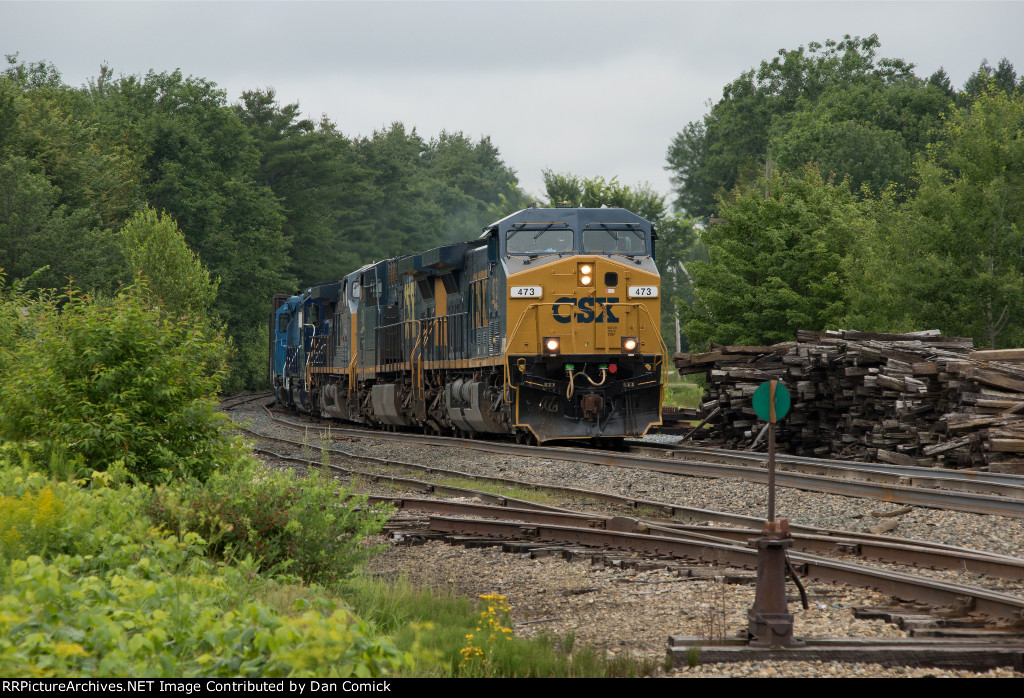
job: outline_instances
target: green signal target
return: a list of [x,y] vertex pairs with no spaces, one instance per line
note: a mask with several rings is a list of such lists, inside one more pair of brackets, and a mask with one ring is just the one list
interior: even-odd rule
[[[756,389],[752,399],[754,410],[758,417],[765,421],[770,421],[770,381],[762,384]],[[775,391],[775,421],[781,420],[789,411],[791,404],[791,400],[789,392],[781,382],[776,382]]]

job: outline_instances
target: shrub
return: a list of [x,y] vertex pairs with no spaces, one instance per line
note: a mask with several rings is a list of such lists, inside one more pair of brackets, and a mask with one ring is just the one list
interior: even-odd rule
[[12,562],[0,596],[0,675],[7,677],[68,677],[93,676],[144,677],[372,677],[410,666],[413,661],[346,609],[323,597],[301,602],[302,612],[285,615],[247,597],[253,591],[252,565],[212,565],[203,558],[203,542],[192,533],[181,540],[174,537],[153,537],[144,545],[115,540],[110,554],[134,561],[119,569],[87,573],[88,561],[82,557],[60,556],[48,564],[37,556]]
[[[70,481],[42,474],[42,465],[34,462],[41,448],[36,444],[0,444],[0,576],[8,561],[25,558],[30,554],[40,555],[45,559],[62,554],[82,556],[97,568],[121,564],[126,561],[109,558],[104,550],[116,535],[123,540],[143,540],[150,524],[145,512],[146,488],[110,487],[126,474],[118,467],[104,473],[93,473],[92,489],[84,489],[85,480]],[[57,471],[66,469],[54,456],[47,465]]]
[[[146,486],[118,487],[128,474],[117,465],[86,480],[64,481],[43,474],[39,445],[0,443],[0,677],[98,676],[249,676],[375,676],[412,666],[412,659],[316,587],[297,587],[295,576],[268,579],[257,573],[257,563],[250,557],[235,558],[232,565],[210,562],[207,545],[195,532],[172,536],[152,525],[145,511],[153,496]],[[252,601],[263,589],[284,584],[294,590],[287,607]],[[253,497],[267,492],[257,487]],[[252,468],[242,474],[259,475]]]
[[154,521],[177,533],[196,532],[211,543],[211,552],[229,559],[256,558],[267,569],[288,562],[288,569],[309,583],[332,584],[346,577],[377,549],[364,545],[364,538],[380,531],[389,514],[387,510],[373,510],[367,507],[365,497],[354,497],[347,491],[339,491],[334,480],[315,471],[300,479],[291,471],[271,470],[248,458],[239,459],[204,483],[194,481],[155,487],[149,510]]
[[91,469],[104,470],[118,461],[143,482],[158,482],[169,474],[207,478],[219,461],[238,455],[237,446],[229,435],[226,417],[215,412],[215,396],[225,371],[226,343],[205,321],[193,316],[173,317],[148,301],[144,285],[126,288],[114,298],[92,298],[70,291],[59,297],[42,294],[32,297],[4,287],[0,276],[0,318],[8,323],[0,332],[0,438],[15,441],[36,440],[50,450],[62,449],[81,456]]

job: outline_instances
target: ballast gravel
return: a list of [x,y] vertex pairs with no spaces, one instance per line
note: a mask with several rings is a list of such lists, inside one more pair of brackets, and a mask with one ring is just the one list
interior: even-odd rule
[[[405,578],[414,583],[471,597],[498,592],[508,598],[516,634],[528,637],[544,631],[560,637],[572,632],[576,643],[592,644],[610,652],[661,659],[665,655],[669,635],[699,636],[711,640],[745,630],[754,592],[753,584],[730,584],[720,578],[685,578],[668,569],[637,569],[596,564],[576,556],[573,560],[505,553],[496,548],[466,548],[432,540],[419,546],[387,542],[384,551],[370,562],[368,572],[384,578]],[[684,506],[756,515],[767,507],[764,486],[723,478],[700,478],[548,459],[507,457],[466,448],[415,445],[369,438],[334,438],[334,447],[356,453],[478,474],[605,491]],[[1024,555],[1024,520],[915,508],[897,517],[893,536],[938,542],[1015,556]],[[788,606],[795,617],[795,636],[810,638],[906,638],[906,633],[883,621],[854,619],[852,608],[890,605],[889,597],[865,590],[827,585],[810,586],[810,608],[804,611],[795,597]],[[925,677],[1024,676],[1005,668],[982,674],[926,668],[887,668],[876,665],[811,662],[759,662],[682,667],[666,674],[678,677]],[[894,511],[900,506],[869,500],[782,489],[777,492],[777,511],[795,523],[825,528],[863,531],[881,521],[870,513]],[[295,440],[296,432],[273,425],[255,404],[232,412],[234,420],[248,420],[255,430]],[[958,573],[934,573],[945,578],[978,585],[978,579]],[[316,452],[320,443],[313,437],[310,446]],[[1004,589],[1019,592],[1019,584]]]

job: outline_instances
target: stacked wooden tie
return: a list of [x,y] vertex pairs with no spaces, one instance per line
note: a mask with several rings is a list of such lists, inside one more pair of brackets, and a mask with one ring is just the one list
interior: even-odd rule
[[680,374],[706,373],[708,384],[701,410],[704,415],[715,414],[712,429],[695,434],[731,448],[765,448],[764,423],[755,416],[750,397],[765,380],[780,379],[789,389],[793,404],[790,414],[778,424],[777,439],[780,449],[792,453],[916,465],[973,468],[1024,473],[1024,349],[973,351],[971,339],[943,337],[934,331],[905,334],[883,334],[848,331],[818,333],[800,331],[796,341],[767,346],[713,346],[704,354],[677,354],[674,359]]

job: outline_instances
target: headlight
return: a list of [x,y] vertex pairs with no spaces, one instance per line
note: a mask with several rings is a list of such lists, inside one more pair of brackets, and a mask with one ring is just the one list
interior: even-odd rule
[[560,351],[560,338],[556,337],[545,337],[542,342],[542,353],[546,355],[557,355]]
[[580,286],[590,286],[593,282],[593,272],[594,270],[592,265],[588,263],[582,263],[578,265],[578,277]]
[[631,354],[636,352],[639,344],[637,337],[622,337],[621,342],[622,352],[626,354]]

